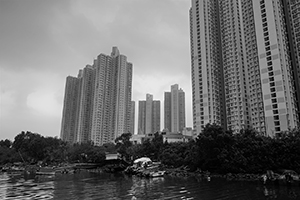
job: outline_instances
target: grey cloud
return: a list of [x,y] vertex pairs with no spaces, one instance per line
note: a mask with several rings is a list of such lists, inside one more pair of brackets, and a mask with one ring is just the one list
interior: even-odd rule
[[[0,71],[14,76],[5,79],[1,78],[1,94],[10,93],[15,95],[17,105],[13,110],[14,114],[19,116],[17,122],[19,127],[31,127],[42,134],[59,134],[60,122],[48,121],[55,127],[45,131],[33,123],[36,122],[48,128],[44,119],[39,120],[26,106],[26,98],[31,93],[41,84],[39,79],[35,82],[30,81],[26,82],[29,78],[35,79],[34,75],[30,70],[39,72],[38,76],[46,76],[50,74],[57,74],[61,86],[57,88],[55,95],[56,100],[62,103],[65,78],[68,75],[76,76],[79,69],[87,64],[91,64],[96,56],[101,53],[110,54],[112,46],[118,46],[122,54],[126,55],[128,59],[134,66],[134,76],[152,76],[153,73],[162,75],[166,74],[170,77],[177,77],[178,73],[184,77],[190,77],[189,33],[188,12],[190,1],[172,0],[0,0],[0,27],[1,31],[0,44]],[[157,81],[160,89],[153,88],[155,98],[161,98],[163,85]],[[1,119],[1,123],[9,124],[5,131],[9,131],[10,127],[9,123],[13,116],[5,119]],[[138,86],[133,86],[133,100],[139,96],[146,97],[134,89]],[[54,84],[49,80],[42,80],[44,84]],[[181,77],[169,84],[180,83]],[[23,117],[27,119],[28,125],[24,123]],[[11,129],[16,134],[15,129]],[[1,129],[1,133],[5,130]]]
[[[189,41],[188,28],[183,26],[182,14],[178,17],[176,12],[180,9],[178,5],[171,4],[169,1],[122,1],[121,5],[115,8],[119,11],[117,11],[112,21],[103,28],[104,31],[109,31],[109,41],[113,41],[120,46],[121,52],[125,52],[132,61],[136,67],[134,70],[138,73],[147,73],[153,70],[159,70],[163,72],[178,73],[182,69],[177,69],[178,61],[180,66],[189,65],[189,63],[182,62],[185,59],[180,59],[180,57],[189,56]],[[176,39],[183,36],[187,39],[184,41]],[[164,29],[173,31],[164,33]],[[170,72],[169,67],[173,70]],[[187,11],[185,15],[189,15]],[[103,24],[99,24],[100,27]]]
[[0,22],[1,30],[0,45],[1,43],[0,52],[0,61],[1,67],[9,67],[10,70],[19,70],[25,67],[32,67],[37,66],[40,68],[52,58],[51,54],[59,53],[60,50],[51,36],[48,25],[51,23],[56,7],[67,8],[67,1],[48,1],[28,0],[24,1],[12,0],[0,1]]
[[[6,64],[4,66],[20,68],[24,66],[32,67],[39,66],[39,69],[50,66],[54,69],[59,68],[55,62],[51,63],[53,59],[59,60],[67,65],[77,54],[92,62],[91,56],[95,57],[105,49],[110,49],[114,45],[119,46],[121,51],[128,55],[129,60],[138,65],[137,72],[148,72],[149,66],[153,69],[168,70],[168,66],[172,67],[172,72],[176,73],[181,70],[174,67],[181,61],[175,58],[184,56],[188,46],[188,30],[183,26],[181,7],[181,2],[165,1],[77,1],[39,1],[35,0],[17,1],[4,1],[4,7],[1,3],[1,26],[5,30],[0,40],[6,48],[0,48],[0,63]],[[95,13],[98,13],[97,18],[94,23],[81,13],[77,13],[73,8],[76,3],[86,6]],[[178,36],[183,36],[187,38],[186,41],[177,41]],[[103,23],[102,18],[107,18],[108,15],[107,23]],[[52,32],[54,28],[58,29],[58,33]],[[164,29],[174,31],[164,33]],[[180,48],[185,48],[181,52]],[[179,65],[185,65],[184,62]],[[161,66],[166,66],[162,69]]]

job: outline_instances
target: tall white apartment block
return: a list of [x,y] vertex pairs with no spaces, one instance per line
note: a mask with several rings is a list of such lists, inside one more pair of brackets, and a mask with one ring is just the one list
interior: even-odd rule
[[171,88],[171,119],[171,130],[174,131],[178,132],[179,130],[179,100],[178,89],[178,85],[172,85]]
[[139,135],[143,135],[146,134],[145,131],[145,126],[146,122],[145,124],[146,118],[146,101],[139,101],[138,110],[138,133]]
[[156,100],[153,100],[153,95],[149,94],[146,94],[146,100],[144,101],[139,101],[139,107],[138,114],[139,112],[138,119],[138,134],[145,134],[154,133],[160,131],[160,101]]
[[[295,83],[295,87],[297,92],[298,110],[298,115],[300,119],[300,1],[298,0],[287,0],[283,2],[285,10],[286,20],[288,31],[289,41],[291,53],[291,59],[294,73]],[[300,127],[300,121],[299,123],[298,127],[299,125]]]
[[[192,86],[193,116],[193,127],[197,133],[201,132],[203,126],[208,123],[215,123],[221,125],[226,129],[225,97],[223,79],[224,79],[223,70],[220,24],[218,0],[192,0],[192,6],[190,10],[190,32],[191,54],[191,64]],[[224,61],[229,62],[226,58]]]
[[76,141],[80,143],[84,143],[90,141],[91,139],[92,122],[93,112],[93,104],[95,77],[94,71],[94,67],[90,65],[87,65],[82,71],[82,75],[83,76],[79,77],[80,81],[79,91],[79,103],[78,124],[77,135],[77,139]]
[[135,126],[135,101],[131,101],[130,110],[130,116],[129,129],[129,133],[133,134],[132,135],[134,134]]
[[[287,23],[286,6],[282,0],[192,0],[192,7],[190,11],[191,50],[192,70],[193,110],[194,129],[199,133],[203,124],[210,123],[222,124],[226,128],[238,132],[242,129],[253,128],[265,135],[273,136],[281,131],[296,127],[299,122],[299,118],[297,114],[296,86],[295,72],[299,66],[292,64],[292,60]],[[296,6],[295,1],[287,1]],[[290,35],[294,35],[294,31],[290,31]],[[297,18],[298,14],[291,17]],[[220,112],[215,108],[220,107]],[[221,108],[225,104],[225,109]],[[298,13],[298,10],[293,12]]]
[[79,79],[76,77],[68,76],[66,79],[65,94],[63,110],[63,114],[61,126],[61,132],[60,136],[62,140],[72,143],[76,142],[77,136],[78,117],[79,93],[78,86],[79,88]]
[[115,105],[115,92],[116,88],[114,79],[116,79],[114,72],[115,70],[112,66],[111,61],[112,63],[112,58],[104,54],[100,54],[94,62],[95,72],[95,85],[94,96],[93,119],[93,123],[91,135],[91,139],[95,144],[99,145],[107,142],[113,140],[114,136],[114,129],[115,115],[114,111]]
[[115,116],[116,120],[115,123],[115,127],[114,138],[118,137],[119,136],[124,133],[128,133],[129,132],[130,124],[130,107],[131,103],[132,81],[132,63],[127,62],[127,57],[123,55],[120,54],[118,49],[116,48],[118,47],[113,47],[113,50],[111,54],[113,67],[115,68],[117,73],[116,86],[116,105],[115,109],[116,113]]
[[171,92],[165,92],[164,107],[164,115],[165,125],[164,129],[165,129],[171,132],[181,132],[185,126],[185,95],[184,91],[180,88],[179,90],[179,84],[175,84],[171,86]]
[[164,129],[168,131],[171,131],[171,92],[165,92],[164,95]]
[[263,96],[261,78],[261,73],[259,64],[259,60],[257,48],[257,40],[256,31],[254,20],[254,16],[253,5],[252,0],[241,0],[242,10],[242,29],[245,42],[244,41],[245,47],[244,60],[245,60],[246,80],[248,84],[248,96],[247,96],[249,108],[248,111],[250,113],[251,127],[257,131],[266,134],[265,112],[264,111]]
[[158,100],[153,100],[152,111],[152,132],[154,133],[159,132],[161,131],[160,122],[161,118],[160,114],[161,116],[160,105],[160,101]]
[[151,133],[152,133],[152,117],[153,119],[152,115],[153,111],[152,113],[153,103],[153,95],[149,94],[146,94],[146,105],[145,122],[145,132],[146,134]]
[[298,121],[296,100],[292,66],[291,61],[289,45],[284,13],[284,8],[281,0],[253,0],[254,19],[257,41],[257,49],[259,60],[259,67],[261,75],[262,91],[266,125],[266,134],[271,136],[281,131],[296,127]]
[[248,97],[247,79],[247,69],[245,65],[245,49],[242,26],[241,5],[240,0],[227,0],[223,1],[219,1],[220,27],[221,35],[221,42],[223,65],[225,89],[225,95],[227,123],[228,128],[236,132],[242,129],[250,128],[250,117]]

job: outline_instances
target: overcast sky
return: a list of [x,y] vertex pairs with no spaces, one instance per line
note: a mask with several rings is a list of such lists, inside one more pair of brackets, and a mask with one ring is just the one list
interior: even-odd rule
[[133,83],[132,100],[136,101],[136,120],[137,122],[138,101],[146,99],[146,93],[154,94],[154,100],[161,100],[161,128],[163,129],[163,100],[164,91],[169,91],[172,84],[178,84],[185,91],[186,99],[186,125],[192,128],[192,119],[189,28],[189,9],[191,5],[190,0],[0,0],[0,88],[1,92],[0,123],[0,140],[5,139],[13,140],[16,135],[23,131],[30,131],[46,136],[59,136],[60,132],[65,83],[67,75],[77,76],[79,69],[83,68],[88,64],[92,64],[94,59],[101,53],[109,55],[113,46],[117,46],[122,54],[127,56],[128,61],[133,63]]

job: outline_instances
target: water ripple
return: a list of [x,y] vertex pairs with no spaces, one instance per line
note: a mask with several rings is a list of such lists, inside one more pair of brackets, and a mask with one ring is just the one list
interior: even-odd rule
[[276,199],[296,199],[300,197],[300,192],[298,187],[280,187],[278,188],[266,186],[253,182],[241,182],[227,181],[224,179],[212,179],[209,183],[206,179],[186,178],[179,178],[165,177],[149,179],[137,177],[129,177],[121,175],[80,173],[81,174],[63,175],[58,175],[54,177],[40,177],[32,179],[28,179],[22,175],[0,174],[0,199],[9,200],[19,199],[26,200],[52,199],[65,200],[63,199],[86,200],[104,199],[113,200],[132,200],[155,199],[194,200],[198,199],[205,200],[219,200],[230,199],[237,200],[242,199],[244,200],[273,198]]
[[32,179],[25,180],[22,176],[22,174],[9,174],[5,173],[0,175],[0,199],[10,200],[19,199],[29,200],[34,199],[32,200],[45,199],[52,199],[53,197],[54,185],[53,181],[44,182],[38,183],[36,182]]

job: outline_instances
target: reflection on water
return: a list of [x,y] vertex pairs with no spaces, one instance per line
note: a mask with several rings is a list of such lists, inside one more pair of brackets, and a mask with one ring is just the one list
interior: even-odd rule
[[[139,177],[133,177],[132,180],[132,185],[131,187],[128,191],[128,195],[132,197],[131,199],[139,199],[143,198],[148,199],[146,198],[158,199],[162,197],[164,193],[161,191],[159,191],[159,186],[160,188],[164,181],[164,179],[163,177],[159,177],[150,179],[147,179]],[[158,192],[153,192],[153,191],[157,191]]]
[[266,199],[276,199],[285,197],[287,199],[300,199],[300,187],[295,187],[287,186],[279,188],[279,186],[275,186],[271,187],[264,186],[263,190],[264,196],[265,194]]
[[163,177],[150,179],[138,177],[130,177],[119,174],[95,174],[83,172],[77,174],[59,174],[55,176],[47,176],[29,177],[22,174],[0,174],[0,199],[4,199],[8,200],[15,199],[74,199],[83,200],[88,199],[92,200],[97,199],[112,199],[121,200],[126,199],[130,200],[145,199],[202,199],[206,200],[211,199],[294,199],[300,199],[300,190],[299,186],[265,186],[258,182],[250,181],[227,181],[223,179],[213,178],[209,181],[206,179],[190,177],[188,178]]
[[54,181],[50,178],[49,180],[41,181],[41,183],[39,179],[33,180],[35,179],[25,179],[25,178],[22,173],[16,174],[9,174],[3,173],[5,174],[0,174],[0,199],[5,199],[9,200],[14,199],[21,199],[25,200],[38,199],[53,199],[54,185]]

